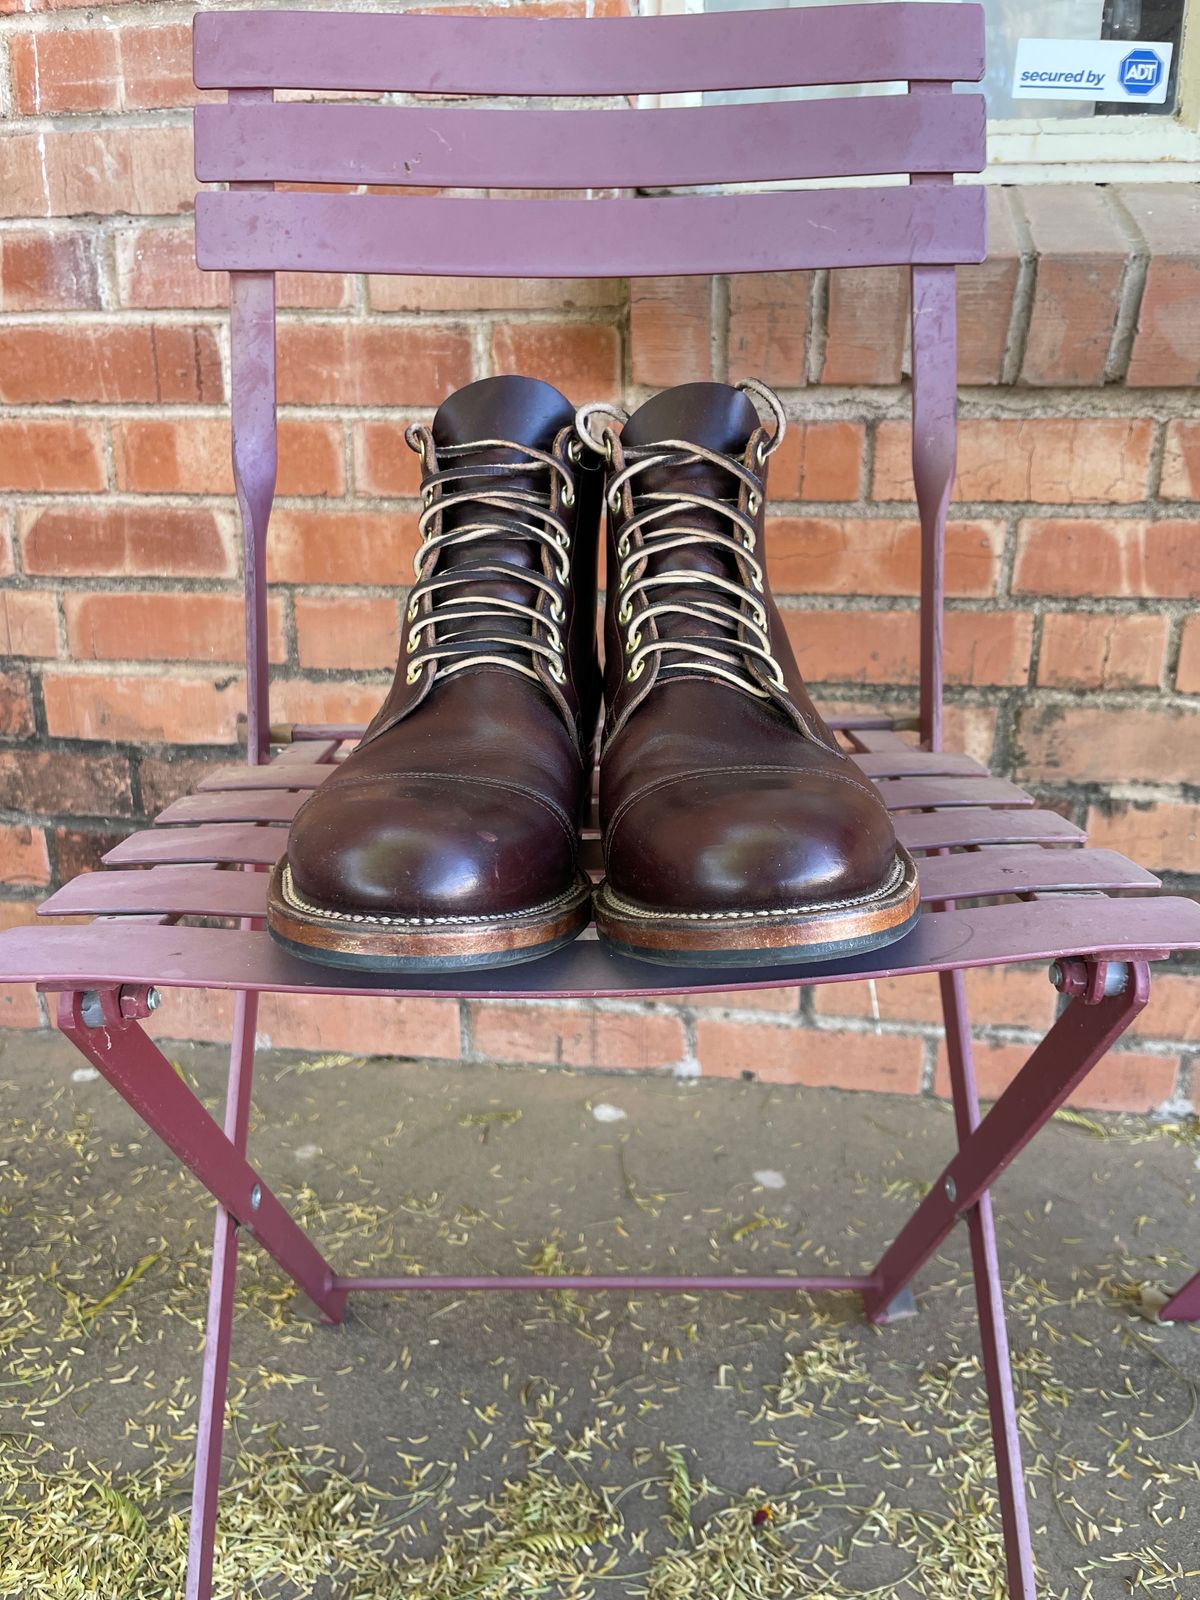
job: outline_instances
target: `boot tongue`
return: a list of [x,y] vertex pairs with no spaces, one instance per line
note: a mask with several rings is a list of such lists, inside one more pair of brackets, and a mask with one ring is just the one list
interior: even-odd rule
[[[478,380],[450,396],[436,412],[431,429],[437,450],[491,440],[507,441],[549,452],[558,433],[573,422],[574,411],[568,400],[550,384],[525,376],[509,375]],[[485,522],[500,529],[495,536],[471,541],[442,552],[436,569],[442,573],[461,567],[506,565],[541,570],[545,546],[522,532],[521,521],[542,525],[536,514],[524,519],[518,507],[510,511],[472,498],[448,509],[442,516],[443,532],[465,524]],[[443,495],[533,492],[548,502],[552,470],[532,463],[521,450],[500,447],[452,452],[439,461],[439,469],[456,474],[443,489]],[[497,598],[531,606],[537,599],[536,591],[527,583],[484,575],[446,591],[445,607],[464,599]],[[459,622],[437,630],[440,639],[490,635],[529,636],[531,626],[512,613],[498,608],[489,620],[485,613],[478,622]],[[532,469],[498,476],[469,474],[472,465],[523,464]]]
[[[709,382],[682,385],[654,396],[633,413],[621,429],[621,446],[633,459],[658,444],[681,440],[740,460],[761,419],[744,392],[725,384]],[[729,502],[736,500],[742,484],[734,474],[704,460],[693,463],[650,468],[637,474],[631,484],[638,510],[642,509],[640,498],[645,492],[694,494]],[[740,583],[741,575],[733,555],[715,545],[699,543],[650,556],[646,571],[653,576],[668,570],[714,574]],[[648,524],[645,537],[652,548],[657,531],[676,527],[709,529],[737,538],[737,526],[720,512],[692,505]],[[671,613],[657,619],[660,637],[731,637],[734,626]],[[735,606],[733,598],[716,586],[664,585],[650,590],[652,600],[691,603],[703,598]],[[670,652],[662,658],[666,664],[672,659]]]

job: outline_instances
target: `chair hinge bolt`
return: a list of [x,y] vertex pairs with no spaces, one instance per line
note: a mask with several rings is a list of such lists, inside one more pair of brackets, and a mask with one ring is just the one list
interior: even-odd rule
[[261,1184],[255,1183],[250,1192],[250,1207],[252,1211],[258,1211],[261,1205],[262,1197]]
[[955,1179],[951,1175],[945,1179],[944,1190],[946,1197],[951,1204],[955,1203],[957,1199],[957,1187]]

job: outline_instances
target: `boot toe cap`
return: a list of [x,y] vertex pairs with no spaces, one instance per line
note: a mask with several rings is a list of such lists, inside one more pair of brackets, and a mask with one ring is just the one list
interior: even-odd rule
[[654,787],[631,801],[611,827],[605,856],[609,887],[632,902],[664,911],[722,913],[815,906],[872,892],[892,871],[896,850],[895,832],[880,798],[855,781],[842,781],[837,775],[783,772],[693,775]]
[[289,833],[288,858],[294,890],[318,906],[402,917],[474,917],[516,913],[544,903],[570,887],[576,873],[571,834],[554,809],[519,789],[461,778],[406,776],[334,781],[316,792],[299,811]]

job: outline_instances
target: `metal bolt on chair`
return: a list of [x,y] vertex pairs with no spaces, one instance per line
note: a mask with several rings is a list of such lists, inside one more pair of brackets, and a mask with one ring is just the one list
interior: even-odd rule
[[[195,20],[195,83],[229,96],[195,111],[196,175],[230,188],[197,196],[198,263],[231,272],[233,458],[245,547],[248,764],[220,770],[105,857],[111,870],[79,876],[40,907],[44,917],[91,915],[93,922],[13,930],[0,937],[0,981],[29,980],[56,997],[58,1026],[216,1198],[217,1209],[191,1525],[188,1600],[209,1597],[239,1235],[252,1235],[332,1323],[343,1318],[348,1294],[371,1291],[706,1289],[855,1291],[875,1323],[913,1308],[910,1283],[960,1219],[969,1232],[998,1475],[1010,1596],[1033,1600],[1035,1584],[989,1188],[1147,1004],[1151,962],[1200,946],[1200,906],[1153,894],[1157,880],[1113,851],[1086,849],[1081,830],[942,743],[943,532],[955,460],[955,266],[985,256],[984,189],[952,182],[984,165],[984,100],[950,90],[983,74],[983,9],[972,3],[895,3],[638,19],[559,20],[277,11],[202,12]],[[289,957],[264,932],[265,868],[281,854],[288,822],[359,728],[271,725],[268,707],[265,550],[276,475],[275,282],[279,271],[567,277],[730,273],[880,265],[911,266],[914,478],[922,531],[919,744],[886,715],[833,721],[894,812],[900,842],[919,854],[924,917],[899,944],[837,964],[733,971],[669,969],[628,961],[590,937],[531,965],[408,981],[323,968]],[[939,973],[959,1148],[874,1270],[864,1276],[346,1278],[325,1260],[249,1160],[246,1137],[259,993],[528,997],[668,995]],[[987,1116],[979,1114],[963,976],[965,968],[1042,959],[1068,1004]],[[462,96],[605,96],[906,81],[907,95],[647,110],[537,110],[274,101],[275,90],[394,91]],[[210,1116],[140,1025],[163,989],[233,989],[237,997],[224,1126]],[[483,189],[620,190],[896,174],[909,183],[677,197],[536,200],[274,190],[275,183]],[[1200,1321],[1200,1274],[1167,1305],[1163,1316]]]

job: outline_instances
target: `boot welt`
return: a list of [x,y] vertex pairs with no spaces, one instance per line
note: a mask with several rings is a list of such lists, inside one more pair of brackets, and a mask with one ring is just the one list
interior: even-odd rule
[[269,886],[267,920],[270,935],[281,947],[306,960],[330,966],[380,973],[452,972],[506,966],[536,959],[572,941],[590,923],[590,882],[584,874],[561,896],[523,912],[463,917],[405,917],[322,907],[303,899],[294,888],[286,856],[275,866]]
[[595,892],[595,919],[600,936],[624,954],[652,963],[703,966],[762,966],[832,961],[885,947],[907,934],[921,914],[916,865],[905,849],[898,848],[893,869],[883,884],[861,896],[777,910],[749,910],[732,913],[670,912],[639,906],[612,892],[605,881]]

